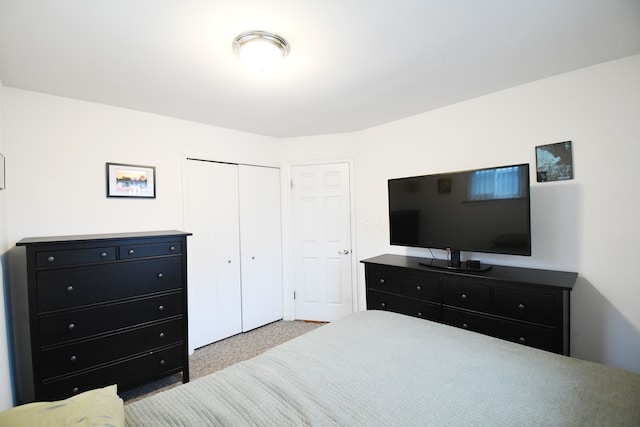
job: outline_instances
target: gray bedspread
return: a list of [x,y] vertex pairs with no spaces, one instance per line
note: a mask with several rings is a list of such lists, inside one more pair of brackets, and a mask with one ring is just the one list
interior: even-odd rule
[[125,406],[126,424],[130,426],[502,426],[640,426],[640,375],[602,365],[545,352],[440,324],[383,311],[368,311],[357,313],[314,330],[251,359],[210,375]]

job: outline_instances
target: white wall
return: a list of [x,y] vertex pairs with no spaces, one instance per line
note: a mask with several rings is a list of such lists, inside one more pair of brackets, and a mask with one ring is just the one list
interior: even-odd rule
[[[356,174],[356,201],[357,255],[359,260],[383,253],[401,253],[428,257],[429,251],[388,246],[386,181],[390,178],[523,162],[535,165],[535,146],[569,140],[573,141],[575,180],[538,184],[532,171],[532,257],[465,254],[489,263],[574,271],[581,274],[572,293],[572,352],[574,356],[640,372],[640,285],[636,269],[637,244],[640,240],[640,204],[636,199],[637,166],[640,156],[640,59],[637,55],[521,86],[357,133],[286,140],[283,145],[283,163],[289,164],[319,158],[354,158]],[[360,265],[358,279],[361,308],[364,302],[364,271]]]
[[[279,163],[279,140],[140,112],[8,88],[4,88],[7,156],[13,159],[7,171],[11,178],[12,188],[8,198],[9,246],[22,238],[32,236],[168,229],[181,229],[183,225],[181,166],[183,153],[219,160],[272,164]],[[106,198],[106,162],[152,165],[156,167],[157,199],[122,199]]]
[[[1,93],[4,99],[4,154],[9,160],[7,164],[9,191],[0,192],[0,199],[7,208],[6,220],[0,215],[0,235],[3,252],[25,237],[153,230],[183,229],[183,212],[181,167],[184,154],[207,159],[269,165],[279,165],[280,141],[276,139],[213,127],[151,114],[52,96],[5,87]],[[106,162],[115,162],[156,166],[157,199],[128,199],[106,198]],[[10,382],[3,376],[7,368],[7,345],[0,341],[0,387],[5,388]],[[11,405],[12,399],[3,390],[0,404]],[[5,323],[3,314],[0,318],[0,339],[4,338]]]
[[[12,406],[11,384],[9,365],[9,355],[7,351],[3,351],[7,346],[7,330],[3,321],[5,318],[5,298],[4,291],[0,291],[0,411],[8,408]],[[7,247],[7,221],[6,217],[7,211],[7,190],[0,190],[0,289],[4,290],[5,275],[6,271],[5,264],[5,251]],[[4,140],[3,111],[3,85],[0,80],[0,152],[6,157]]]

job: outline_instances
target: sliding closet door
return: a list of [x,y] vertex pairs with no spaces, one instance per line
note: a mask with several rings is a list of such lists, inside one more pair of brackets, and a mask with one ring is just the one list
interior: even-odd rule
[[240,234],[241,241],[242,311],[242,330],[246,331],[283,318],[283,305],[280,192],[280,170],[274,168],[239,165]]
[[188,277],[189,329],[189,346],[191,350],[241,332],[240,250],[239,245],[238,184],[238,171],[236,165],[225,164],[193,160],[187,160],[185,174],[185,229],[194,234],[189,238]]

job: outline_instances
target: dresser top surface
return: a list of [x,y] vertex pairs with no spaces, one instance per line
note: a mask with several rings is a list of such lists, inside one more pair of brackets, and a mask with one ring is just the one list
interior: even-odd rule
[[22,239],[16,243],[16,246],[25,246],[35,244],[48,244],[55,243],[78,242],[90,242],[106,240],[121,239],[158,238],[156,237],[187,236],[192,235],[192,233],[175,230],[165,230],[161,231],[128,232],[116,233],[94,234],[80,235],[58,236],[32,237]]
[[430,267],[423,264],[428,264],[432,260],[428,258],[423,258],[389,254],[385,254],[360,261],[365,264],[373,264],[405,268],[453,277],[466,277],[483,278],[496,281],[528,283],[537,285],[557,287],[571,290],[575,284],[578,274],[573,272],[515,267],[493,265],[491,269],[485,272],[468,270],[459,271]]

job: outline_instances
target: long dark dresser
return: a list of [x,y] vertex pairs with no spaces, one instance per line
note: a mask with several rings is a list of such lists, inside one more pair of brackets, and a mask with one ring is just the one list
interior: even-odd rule
[[458,271],[446,269],[446,262],[421,258],[387,254],[361,261],[365,266],[367,309],[387,310],[439,322],[560,354],[570,355],[570,293],[577,278],[578,273],[502,266],[494,266],[486,272],[468,270]]
[[187,233],[179,231],[147,232],[55,237],[27,238],[16,243],[18,264],[25,273],[22,281],[11,279],[10,290],[14,371],[18,403],[66,398],[93,388],[117,383],[120,391],[181,371],[183,383],[189,381],[187,330]]

